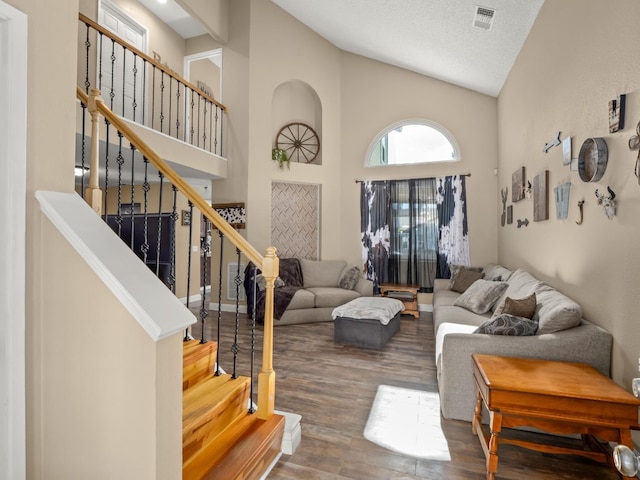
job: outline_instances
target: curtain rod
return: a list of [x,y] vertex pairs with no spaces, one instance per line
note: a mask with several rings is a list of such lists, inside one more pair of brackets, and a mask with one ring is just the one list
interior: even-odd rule
[[[471,173],[464,173],[466,174],[448,175],[449,176],[458,176],[467,177],[471,177]],[[365,181],[366,180],[360,180],[356,179],[355,182],[356,183],[361,183]],[[430,178],[436,178],[434,177],[427,177]],[[395,179],[390,179],[393,180],[397,180]],[[403,179],[399,180],[402,181]]]

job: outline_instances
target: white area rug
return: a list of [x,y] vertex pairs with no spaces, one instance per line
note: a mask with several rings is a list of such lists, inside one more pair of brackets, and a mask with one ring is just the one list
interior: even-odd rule
[[438,393],[428,392],[385,385],[379,385],[364,432],[364,437],[370,441],[393,451],[418,458],[445,461],[451,461],[447,442],[440,426],[440,406]]

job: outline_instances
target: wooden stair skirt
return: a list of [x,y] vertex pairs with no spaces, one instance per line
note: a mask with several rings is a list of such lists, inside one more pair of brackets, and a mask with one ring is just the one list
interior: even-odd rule
[[259,420],[255,414],[248,414],[250,387],[250,379],[246,377],[233,378],[228,374],[213,376],[217,346],[214,341],[202,344],[196,340],[185,343],[183,358],[183,480],[218,479],[259,479],[279,454],[284,430],[284,417],[276,415],[267,420]]

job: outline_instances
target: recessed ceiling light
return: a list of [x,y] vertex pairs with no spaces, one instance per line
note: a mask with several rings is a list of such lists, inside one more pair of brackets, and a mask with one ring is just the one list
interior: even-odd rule
[[158,0],[158,3],[162,4],[166,4],[167,2],[167,0]]

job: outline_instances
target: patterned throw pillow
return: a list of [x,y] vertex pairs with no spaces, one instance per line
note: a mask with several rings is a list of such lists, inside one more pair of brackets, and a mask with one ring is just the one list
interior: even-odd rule
[[343,271],[339,280],[338,285],[341,288],[349,290],[353,290],[358,283],[360,276],[360,269],[356,266],[351,267],[347,266]]
[[470,285],[468,289],[454,301],[454,306],[459,306],[478,314],[483,314],[489,311],[494,304],[506,289],[508,285],[506,282],[498,282],[479,279]]
[[532,318],[536,310],[537,300],[535,292],[528,296],[520,299],[514,299],[510,297],[506,297],[504,301],[497,306],[493,315],[494,318],[502,314],[508,314],[519,317],[530,319]]
[[494,335],[523,336],[530,336],[536,334],[538,327],[538,323],[533,320],[508,314],[502,314],[484,323],[476,329],[473,333],[480,333]]

